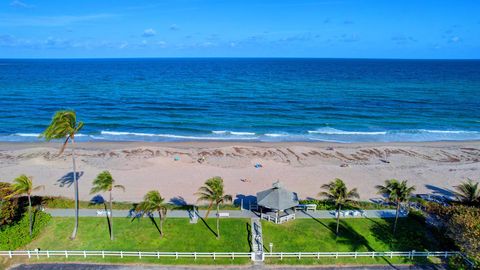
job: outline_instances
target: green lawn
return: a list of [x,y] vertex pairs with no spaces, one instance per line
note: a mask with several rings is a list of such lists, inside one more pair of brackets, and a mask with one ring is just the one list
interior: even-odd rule
[[[189,224],[186,218],[168,218],[164,226],[166,236],[161,239],[154,224],[147,218],[133,220],[125,218],[114,218],[115,241],[110,241],[105,218],[92,217],[90,218],[80,218],[80,225],[77,239],[69,240],[74,218],[53,218],[41,235],[25,248],[31,249],[52,250],[113,250],[136,251],[221,252],[250,252],[249,231],[250,219],[221,219],[221,238],[217,240],[214,233],[216,218],[207,219],[206,224],[199,220],[198,224]],[[334,233],[335,219],[299,219],[280,225],[263,221],[264,246],[267,253],[270,243],[274,244],[273,248],[275,252],[360,251],[405,251],[442,250],[441,237],[424,226],[422,222],[412,218],[404,218],[399,220],[397,235],[393,236],[391,231],[393,219],[346,219],[341,221],[340,234],[337,238]],[[58,257],[51,259],[41,258],[40,261],[51,261],[62,262],[67,261],[109,263],[150,263],[173,264],[242,264],[251,263],[248,258],[234,260],[225,258],[215,260],[208,258],[194,260],[183,258],[177,260],[173,258],[136,258],[92,257],[85,259],[81,257]],[[368,264],[427,263],[431,260],[421,259],[414,261],[402,258],[357,258],[347,258],[295,259],[266,259],[267,264]]]
[[[440,236],[436,235],[419,222],[411,218],[400,218],[396,235],[392,235],[392,225],[393,219],[345,219],[340,222],[340,233],[337,238],[334,233],[336,224],[334,219],[299,219],[280,225],[262,221],[265,251],[269,249],[269,243],[273,243],[273,252],[334,252],[357,251],[361,252],[368,251],[411,251],[440,250],[444,248],[438,240]],[[319,261],[312,259],[268,260],[272,263],[336,263],[385,263],[385,259],[376,259],[362,258],[357,260],[344,258],[338,259],[323,259]],[[387,261],[394,263],[407,263],[410,261],[400,258]]]
[[[52,218],[50,223],[41,235],[26,247],[30,249],[40,248],[42,250],[100,250],[145,251],[198,252],[250,252],[250,243],[248,239],[247,225],[251,221],[247,219],[221,219],[220,224],[221,239],[217,239],[213,232],[216,228],[216,218],[210,218],[206,221],[207,225],[200,219],[197,224],[189,224],[189,220],[185,218],[170,218],[165,221],[164,226],[165,237],[161,238],[158,231],[149,218],[145,218],[132,220],[128,218],[114,218],[114,230],[115,240],[110,241],[107,224],[105,218],[80,218],[80,223],[78,235],[74,241],[69,239],[74,221],[73,218],[57,218]],[[179,259],[161,258],[160,260],[149,258],[142,258],[140,262],[151,263],[207,263],[211,264],[218,263],[228,264],[233,263],[247,263],[250,259],[218,259],[214,261],[210,259],[199,259],[195,261],[191,259]],[[98,258],[91,258],[87,261],[102,262],[139,262],[137,258],[110,258],[106,259]],[[81,261],[84,259],[71,257],[68,261]],[[57,262],[65,259],[55,258]]]

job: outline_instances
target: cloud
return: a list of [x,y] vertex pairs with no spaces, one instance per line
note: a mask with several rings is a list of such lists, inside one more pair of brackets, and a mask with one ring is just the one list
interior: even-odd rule
[[156,31],[154,29],[150,28],[149,29],[145,29],[142,35],[144,37],[152,37],[156,35]]
[[179,26],[175,24],[171,24],[173,25],[170,25],[169,29],[172,31],[176,31],[180,30]]
[[64,26],[76,23],[92,21],[104,19],[119,16],[114,14],[92,14],[71,16],[67,15],[49,16],[31,16],[19,15],[7,14],[3,13],[5,14],[0,14],[0,26],[44,26],[48,27],[55,26]]
[[354,24],[354,21],[349,20],[345,20],[344,22],[343,20],[343,24],[347,25]]
[[27,4],[18,0],[15,0],[10,3],[10,6],[17,8],[32,8],[36,6],[28,4]]

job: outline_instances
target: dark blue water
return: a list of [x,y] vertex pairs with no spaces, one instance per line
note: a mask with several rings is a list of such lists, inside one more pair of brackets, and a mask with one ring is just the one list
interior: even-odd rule
[[345,142],[368,141],[420,141],[480,139],[480,61],[310,59],[124,59],[120,60],[0,60],[0,141],[35,141],[37,134],[44,130],[56,110],[67,108],[76,109],[79,120],[86,122],[79,140],[137,140],[160,141],[186,140],[337,141]]

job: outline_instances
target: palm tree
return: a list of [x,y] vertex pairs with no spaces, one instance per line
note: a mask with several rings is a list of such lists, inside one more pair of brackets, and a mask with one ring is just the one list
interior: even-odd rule
[[326,197],[330,201],[334,202],[337,209],[337,218],[336,231],[336,235],[338,235],[339,231],[340,210],[343,205],[351,201],[355,198],[360,198],[356,188],[349,191],[345,183],[341,179],[337,178],[327,184],[322,185],[321,188],[325,190],[319,193],[319,196]]
[[396,231],[397,223],[399,215],[400,208],[402,203],[407,202],[411,197],[414,190],[415,192],[415,186],[408,186],[408,181],[406,180],[400,182],[395,179],[385,180],[385,186],[379,185],[376,186],[378,193],[388,198],[389,202],[394,202],[396,205],[396,215],[393,229],[393,233],[397,232]]
[[65,140],[60,150],[59,155],[61,155],[67,146],[68,142],[71,142],[72,150],[73,174],[74,189],[75,203],[75,222],[74,229],[72,234],[71,239],[75,239],[78,229],[79,207],[78,183],[77,179],[75,157],[75,147],[74,138],[76,134],[80,131],[83,126],[83,122],[77,122],[76,113],[72,110],[62,110],[55,113],[50,124],[46,129],[40,136],[41,137],[45,138],[46,141],[57,139],[63,139]]
[[196,195],[199,195],[198,202],[205,201],[209,201],[209,206],[205,218],[207,218],[214,203],[216,205],[217,219],[217,239],[220,238],[219,221],[219,208],[220,204],[232,201],[232,195],[224,195],[224,185],[222,177],[213,177],[206,181],[204,186],[200,187]]
[[9,199],[12,197],[22,195],[27,195],[29,205],[28,209],[29,215],[29,229],[30,237],[32,237],[33,225],[32,207],[31,196],[32,192],[44,188],[44,186],[38,186],[34,187],[32,181],[32,177],[27,176],[23,174],[13,180],[14,183],[9,187],[8,187],[12,192],[12,193],[6,196],[5,199]]
[[143,200],[137,207],[138,210],[143,211],[143,214],[153,214],[153,212],[157,211],[159,215],[160,223],[160,237],[164,237],[163,228],[163,223],[166,218],[167,210],[166,204],[164,203],[164,199],[160,194],[159,192],[155,190],[151,190],[145,195]]
[[454,187],[457,191],[458,192],[454,192],[455,196],[457,197],[459,201],[468,205],[473,205],[480,204],[480,193],[479,182],[474,182],[470,179],[467,179],[467,181],[463,182],[459,185]]
[[115,181],[109,171],[102,171],[93,181],[93,186],[89,194],[93,194],[101,192],[109,192],[109,199],[110,217],[109,221],[110,231],[110,237],[112,241],[114,239],[113,232],[113,227],[112,196],[112,190],[115,189],[121,189],[125,192],[125,187],[121,185],[115,185]]

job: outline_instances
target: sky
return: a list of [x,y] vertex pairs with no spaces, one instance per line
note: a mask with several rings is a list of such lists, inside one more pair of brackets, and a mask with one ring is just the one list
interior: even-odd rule
[[164,0],[155,1],[139,0],[134,1],[80,0],[57,1],[53,0],[0,0],[0,58],[106,58],[129,57],[308,57],[333,58],[480,59],[480,1],[404,0],[393,1],[353,0]]

